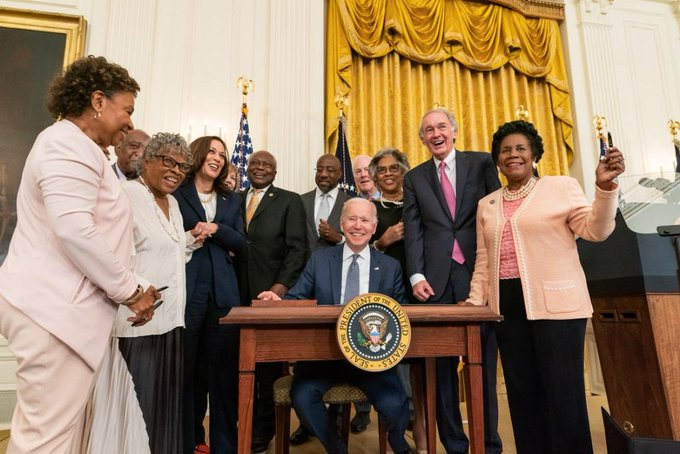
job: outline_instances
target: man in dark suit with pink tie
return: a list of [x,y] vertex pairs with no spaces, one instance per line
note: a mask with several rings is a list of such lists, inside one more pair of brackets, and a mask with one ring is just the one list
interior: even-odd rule
[[[411,170],[404,176],[404,207],[403,214],[405,229],[406,266],[415,298],[426,303],[454,304],[467,298],[476,255],[476,212],[479,199],[500,187],[497,170],[489,154],[482,152],[461,152],[454,148],[458,127],[453,114],[443,108],[429,110],[422,118],[419,133],[422,142],[432,154],[432,158]],[[437,417],[440,439],[448,454],[468,452],[469,442],[463,430],[458,397],[458,358],[439,358],[437,362]],[[496,369],[497,348],[493,331],[482,326],[485,413],[485,453],[501,453],[502,445],[497,430]]]

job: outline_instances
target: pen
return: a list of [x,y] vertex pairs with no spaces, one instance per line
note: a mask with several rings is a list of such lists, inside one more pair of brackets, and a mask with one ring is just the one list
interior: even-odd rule
[[167,289],[169,287],[167,286],[162,286],[162,287],[155,289],[159,292],[161,292]]

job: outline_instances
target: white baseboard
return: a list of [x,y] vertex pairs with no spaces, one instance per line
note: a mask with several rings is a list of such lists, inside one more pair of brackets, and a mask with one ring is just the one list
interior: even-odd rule
[[0,430],[9,428],[13,412],[16,405],[16,390],[0,390]]

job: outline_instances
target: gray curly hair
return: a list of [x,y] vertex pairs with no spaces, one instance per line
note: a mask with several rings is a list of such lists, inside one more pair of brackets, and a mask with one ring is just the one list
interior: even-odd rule
[[193,156],[184,138],[178,134],[161,132],[153,135],[145,147],[143,158],[137,162],[137,171],[138,175],[142,174],[146,162],[166,153],[175,153],[185,158],[188,164],[193,164]]
[[385,157],[390,156],[394,157],[396,159],[397,163],[402,170],[402,173],[406,173],[411,169],[406,155],[398,149],[394,147],[387,147],[378,151],[372,158],[369,164],[369,174],[372,180],[375,182],[377,181],[377,167],[380,160]]

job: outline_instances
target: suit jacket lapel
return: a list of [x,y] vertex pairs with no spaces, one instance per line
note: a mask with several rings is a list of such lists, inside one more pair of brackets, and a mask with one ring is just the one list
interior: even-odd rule
[[429,163],[426,167],[425,175],[426,179],[430,185],[432,190],[440,204],[444,213],[448,216],[451,221],[453,221],[446,200],[445,200],[438,175],[438,170],[432,158],[430,158]]
[[318,239],[318,232],[316,228],[314,216],[314,212],[315,196],[316,192],[314,191],[311,195],[311,197],[302,197],[303,205],[304,209],[307,214],[307,224],[308,234],[312,236],[314,244]]
[[217,222],[221,221],[224,211],[226,199],[225,197],[218,193],[217,192],[215,196],[216,198],[216,211],[214,221]]
[[[334,229],[339,228],[339,221],[341,213],[344,203],[341,199],[343,194],[342,191],[338,191],[337,197],[329,215],[328,220],[329,223]],[[338,233],[342,233],[339,230]],[[317,233],[318,236],[318,230]]]
[[206,218],[205,211],[201,203],[195,186],[191,180],[186,185],[182,187],[181,193],[195,212],[196,212],[201,220],[205,222]]
[[342,301],[340,301],[342,284],[342,264],[344,245],[336,246],[333,256],[333,259],[329,262],[330,266],[331,286],[331,292],[334,304],[342,304]]
[[274,203],[278,196],[278,189],[271,185],[267,191],[263,195],[251,220],[251,222],[260,215],[263,211],[267,209],[267,207]]
[[369,281],[369,292],[374,293],[385,293],[382,291],[381,281],[382,275],[381,271],[382,265],[382,261],[379,253],[372,248],[371,248],[370,252],[371,256],[370,268]]
[[456,186],[455,190],[456,194],[456,218],[460,212],[464,195],[464,189],[469,169],[468,160],[469,156],[466,154],[456,150]]

